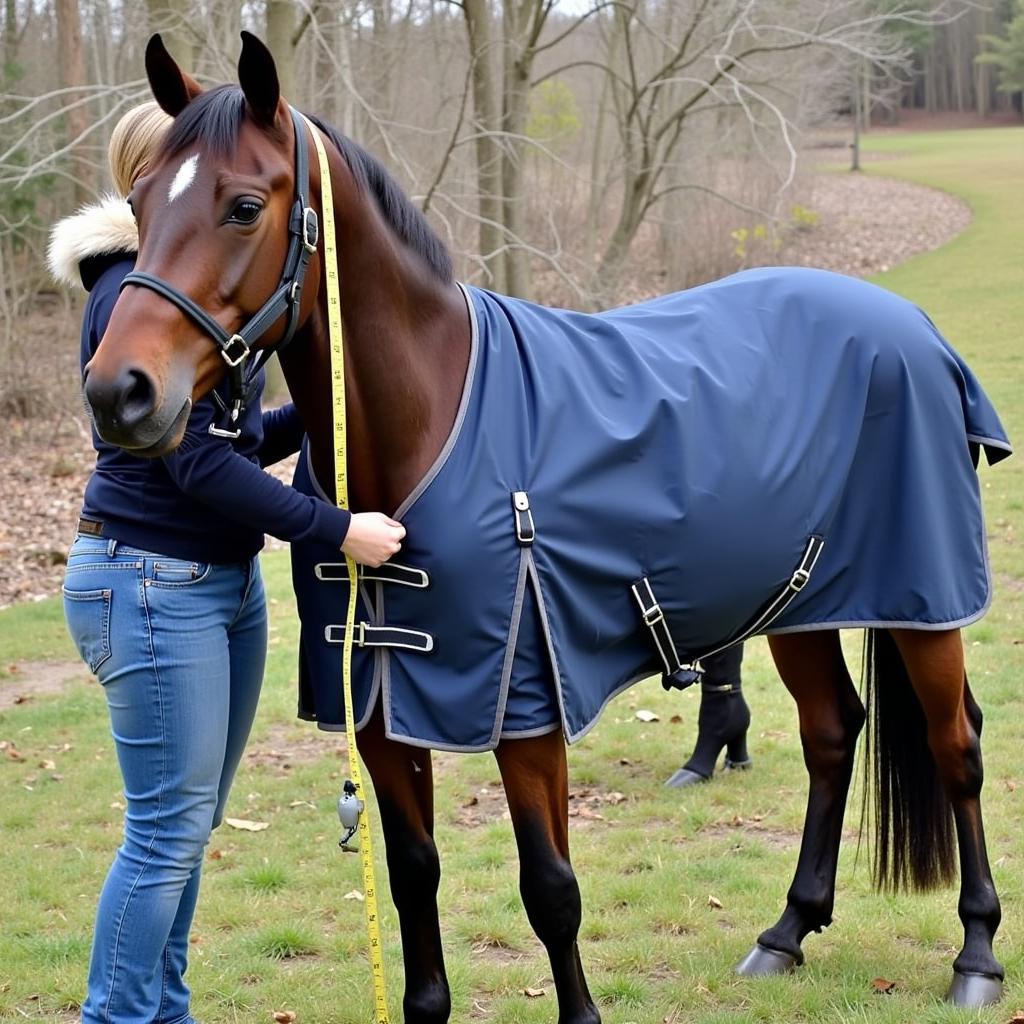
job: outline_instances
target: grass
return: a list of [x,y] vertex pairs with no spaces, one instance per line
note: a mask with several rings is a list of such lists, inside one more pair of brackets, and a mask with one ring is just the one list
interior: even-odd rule
[[[967,633],[972,677],[985,711],[986,809],[990,854],[1005,910],[996,948],[1008,969],[1007,999],[998,1009],[962,1014],[940,1002],[960,938],[955,892],[897,898],[873,893],[851,832],[842,849],[835,925],[806,941],[807,965],[791,977],[758,981],[736,979],[731,968],[782,908],[799,844],[806,788],[794,714],[760,641],[750,646],[745,683],[756,720],[751,745],[756,769],[680,795],[659,785],[687,753],[695,733],[696,693],[666,695],[650,680],[615,701],[591,736],[570,754],[573,781],[599,794],[619,790],[627,800],[595,804],[602,820],[574,817],[573,852],[584,899],[582,954],[606,1024],[697,1021],[712,1024],[790,1020],[858,1024],[1004,1024],[1024,1003],[1024,804],[1020,722],[1024,716],[1024,548],[1017,537],[1024,500],[1024,463],[1013,459],[982,475],[998,589],[991,614]],[[271,822],[263,833],[219,829],[210,844],[189,972],[196,1016],[207,1024],[271,1019],[274,1010],[293,1010],[301,1023],[354,1024],[372,1019],[361,902],[344,897],[359,886],[358,860],[337,850],[334,802],[343,772],[338,736],[319,734],[293,720],[295,623],[285,555],[263,559],[274,607],[267,683],[249,753],[236,782],[227,814]],[[61,693],[0,710],[0,739],[16,746],[21,761],[0,750],[0,832],[5,873],[0,915],[0,1019],[72,1019],[84,986],[95,900],[121,830],[121,789],[101,695],[84,672]],[[959,239],[878,279],[922,305],[976,369],[1014,437],[1024,436],[1024,352],[1019,341],[1024,314],[1024,208],[1019,185],[1024,167],[1024,129],[878,136],[865,147],[901,155],[868,168],[947,189],[970,202],[976,221]],[[498,813],[475,827],[465,825],[465,804],[497,788],[497,770],[488,754],[438,759],[437,830],[443,865],[440,899],[455,1021],[484,1020],[498,1024],[551,1024],[556,1011],[547,965],[518,900],[516,855],[510,824]],[[18,661],[72,658],[56,600],[0,612],[0,686],[18,689]],[[396,914],[385,901],[383,922],[393,1019],[400,1020],[401,966]],[[636,706],[657,710],[661,722],[642,724],[632,716]],[[896,981],[892,995],[874,994],[876,976]],[[857,801],[853,801],[847,827],[857,825]]]

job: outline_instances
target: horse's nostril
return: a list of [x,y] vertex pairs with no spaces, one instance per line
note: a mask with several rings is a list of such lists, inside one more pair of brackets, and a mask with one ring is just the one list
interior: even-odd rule
[[124,426],[132,426],[139,423],[153,412],[156,404],[156,391],[151,378],[143,371],[136,369],[130,369],[123,375],[118,417]]
[[157,402],[156,389],[152,379],[145,371],[137,368],[127,368],[112,380],[93,374],[86,374],[84,378],[84,389],[86,398],[98,423],[109,428],[119,429],[135,427],[154,412]]

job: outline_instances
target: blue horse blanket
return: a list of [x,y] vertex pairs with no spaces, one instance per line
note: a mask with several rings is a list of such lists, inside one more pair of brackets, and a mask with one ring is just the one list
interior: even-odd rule
[[[860,280],[809,269],[760,269],[644,303],[595,315],[553,309],[466,287],[473,350],[460,409],[449,441],[426,476],[396,513],[409,532],[393,578],[366,572],[360,598],[361,640],[394,645],[357,647],[354,661],[357,724],[363,726],[380,695],[389,737],[416,745],[455,750],[490,750],[504,736],[526,736],[561,727],[570,742],[587,733],[612,695],[662,666],[631,587],[646,578],[683,660],[695,659],[737,638],[753,622],[757,633],[881,625],[933,629],[965,625],[985,613],[991,588],[976,465],[980,446],[993,463],[1011,452],[999,418],[972,373],[923,312],[902,298]],[[337,552],[314,545],[293,545],[293,574],[301,618],[300,715],[342,729],[341,656],[347,587]],[[773,621],[757,617],[780,595],[817,540],[823,542],[804,584]],[[305,458],[295,484],[307,493],[318,493]]]

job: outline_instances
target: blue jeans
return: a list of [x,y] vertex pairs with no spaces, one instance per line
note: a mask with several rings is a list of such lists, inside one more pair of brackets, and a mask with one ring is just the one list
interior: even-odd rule
[[82,1024],[191,1024],[188,988],[185,984],[189,931],[197,899],[204,850],[212,828],[220,824],[227,795],[253,721],[262,680],[267,644],[266,603],[258,562],[220,565],[190,562],[124,546],[101,538],[79,536],[70,551],[64,587],[64,607],[69,630],[82,656],[104,688],[124,786],[126,809],[123,840],[108,874],[99,900],[86,999],[82,1008]]

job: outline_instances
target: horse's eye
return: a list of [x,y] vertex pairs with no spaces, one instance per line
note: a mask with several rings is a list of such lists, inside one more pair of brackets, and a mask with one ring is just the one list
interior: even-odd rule
[[250,198],[243,198],[236,202],[228,219],[230,222],[247,225],[254,223],[262,211],[262,204]]

